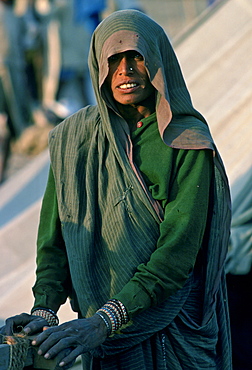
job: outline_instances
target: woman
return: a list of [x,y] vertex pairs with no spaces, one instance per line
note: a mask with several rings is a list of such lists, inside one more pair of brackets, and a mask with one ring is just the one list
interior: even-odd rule
[[223,166],[205,120],[193,107],[174,52],[162,28],[147,16],[137,11],[127,10],[113,13],[98,26],[93,35],[90,49],[89,66],[98,106],[85,108],[64,121],[51,132],[49,142],[51,157],[51,169],[42,208],[38,239],[37,280],[33,288],[35,299],[32,315],[22,315],[7,320],[5,332],[22,323],[28,333],[40,330],[44,325],[57,325],[56,312],[70,295],[73,309],[79,313],[79,319],[46,329],[33,343],[39,346],[39,353],[49,359],[58,354],[59,366],[66,369],[78,355],[83,354],[84,369],[222,369],[231,369],[229,329],[224,274],[223,268],[229,236],[230,218],[230,204],[228,184]]

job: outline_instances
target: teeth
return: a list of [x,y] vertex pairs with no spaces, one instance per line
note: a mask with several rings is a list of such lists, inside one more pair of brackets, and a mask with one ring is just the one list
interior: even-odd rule
[[135,83],[126,83],[128,84],[124,84],[120,85],[120,88],[125,89],[133,88],[137,86],[137,84]]

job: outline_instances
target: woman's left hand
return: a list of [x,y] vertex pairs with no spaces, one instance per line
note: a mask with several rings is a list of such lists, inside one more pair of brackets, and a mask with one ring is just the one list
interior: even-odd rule
[[73,365],[73,362],[78,356],[95,348],[104,342],[107,337],[107,328],[104,322],[98,315],[95,315],[86,319],[78,319],[67,322],[55,327],[51,327],[45,330],[40,334],[38,335],[36,339],[32,341],[32,344],[38,346],[38,354],[43,356],[47,359],[57,357],[58,366],[67,369]]

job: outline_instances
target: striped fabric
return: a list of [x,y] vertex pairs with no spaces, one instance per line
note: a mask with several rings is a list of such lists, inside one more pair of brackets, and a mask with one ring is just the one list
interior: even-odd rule
[[[212,202],[213,212],[209,226],[209,241],[204,244],[201,269],[195,269],[182,289],[158,306],[150,308],[134,318],[133,323],[109,339],[92,353],[93,358],[83,361],[85,369],[109,369],[146,370],[212,369],[231,370],[231,359],[227,305],[223,268],[229,236],[230,216],[230,201],[227,181],[222,164],[204,119],[193,107],[176,58],[168,40],[159,26],[145,15],[136,11],[121,11],[113,14],[100,25],[94,34],[91,46],[89,64],[98,103],[98,107],[87,107],[66,120],[52,131],[49,139],[52,167],[56,184],[59,211],[73,285],[78,301],[81,317],[90,316],[110,298],[122,289],[134,273],[138,264],[147,262],[155,248],[159,233],[160,215],[154,201],[150,199],[138,176],[132,160],[132,149],[126,122],[114,112],[114,106],[103,84],[107,71],[107,54],[129,49],[139,50],[144,56],[151,81],[158,91],[156,108],[160,134],[164,141],[171,147],[187,149],[210,148],[215,151],[215,171]],[[125,40],[125,30],[129,32],[131,43],[127,40],[127,47],[118,41]]]

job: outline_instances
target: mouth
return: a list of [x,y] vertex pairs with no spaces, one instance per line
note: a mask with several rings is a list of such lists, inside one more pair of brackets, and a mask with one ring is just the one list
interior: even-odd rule
[[130,89],[134,88],[138,86],[136,83],[125,83],[123,84],[118,86],[118,88],[123,89]]

